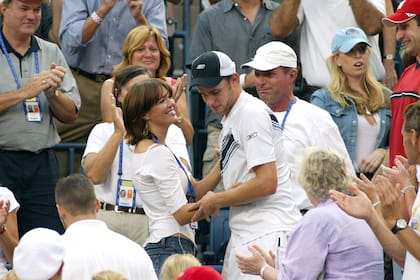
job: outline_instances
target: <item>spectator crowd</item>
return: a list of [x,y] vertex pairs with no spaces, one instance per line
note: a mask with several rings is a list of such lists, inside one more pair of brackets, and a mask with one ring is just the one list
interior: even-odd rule
[[[184,60],[186,72],[174,76],[176,21],[172,5],[190,5],[189,1],[141,0],[0,0],[0,279],[127,280],[224,279],[228,280],[279,279],[416,279],[420,273],[420,193],[420,0],[236,0],[202,1]],[[230,234],[221,268],[204,261],[206,229],[222,208],[229,211],[228,221]],[[192,96],[200,96],[205,107],[205,139],[198,138]],[[191,145],[198,141],[206,148],[199,163],[190,160]],[[85,148],[72,154],[56,149],[57,143],[79,143]],[[193,177],[197,163],[203,173]],[[69,165],[75,166],[76,174],[68,174]]]

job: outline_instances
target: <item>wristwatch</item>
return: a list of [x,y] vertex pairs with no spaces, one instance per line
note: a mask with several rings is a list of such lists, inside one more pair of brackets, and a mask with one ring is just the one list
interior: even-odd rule
[[384,55],[383,58],[387,60],[393,60],[394,58],[394,54],[386,54],[388,55]]
[[403,230],[407,228],[407,221],[405,219],[401,218],[399,219],[397,219],[395,224],[392,228],[391,230],[393,234],[395,234],[401,230]]

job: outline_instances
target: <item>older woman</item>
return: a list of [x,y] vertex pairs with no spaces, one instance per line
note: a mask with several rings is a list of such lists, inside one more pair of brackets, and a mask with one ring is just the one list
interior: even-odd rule
[[[113,68],[113,77],[124,68],[129,65],[137,65],[145,67],[151,74],[152,77],[165,81],[173,87],[174,98],[177,102],[176,110],[178,118],[176,123],[183,131],[187,144],[191,144],[194,131],[190,120],[185,91],[186,75],[176,80],[165,76],[170,66],[170,54],[165,46],[160,33],[156,28],[145,25],[137,27],[130,31],[125,40],[122,49],[122,61]],[[111,112],[113,80],[112,78],[105,81],[102,88],[101,99],[101,108],[102,120],[105,122],[111,122],[113,117]]]
[[331,81],[328,87],[315,91],[311,98],[312,103],[328,111],[339,128],[342,137],[354,166],[356,172],[372,175],[384,160],[388,143],[388,137],[391,121],[391,115],[388,104],[390,91],[374,79],[369,62],[370,52],[370,45],[364,32],[360,28],[351,27],[338,31],[335,35],[332,42],[332,54],[328,59],[331,75]]
[[364,221],[349,216],[336,205],[329,197],[329,189],[345,191],[350,180],[347,174],[344,161],[340,155],[331,149],[317,148],[307,148],[299,170],[298,179],[315,208],[306,213],[294,231],[290,235],[283,260],[277,260],[278,265],[274,269],[274,261],[258,247],[254,246],[249,249],[254,254],[250,257],[237,255],[238,266],[244,273],[259,274],[265,279],[316,279],[321,275],[326,279],[383,279],[383,271],[382,248],[368,226]]
[[131,176],[139,196],[143,202],[144,209],[149,219],[149,236],[145,243],[145,249],[153,261],[156,272],[158,276],[160,268],[166,258],[175,253],[186,253],[195,254],[195,235],[192,223],[190,224],[194,211],[188,211],[187,195],[194,195],[195,192],[190,179],[190,175],[186,167],[165,144],[168,128],[178,120],[175,109],[175,102],[172,97],[172,88],[165,82],[159,79],[149,79],[133,86],[129,92],[123,105],[123,116],[127,143],[134,146],[134,155],[131,162]]

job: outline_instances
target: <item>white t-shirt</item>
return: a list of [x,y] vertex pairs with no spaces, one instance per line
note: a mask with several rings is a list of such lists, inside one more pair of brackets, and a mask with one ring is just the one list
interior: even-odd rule
[[106,270],[115,271],[122,274],[128,279],[148,279],[157,280],[151,259],[141,246],[122,235],[109,230],[104,222],[94,219],[77,221],[68,227],[62,237],[65,249],[65,254],[62,278],[63,280],[86,279],[92,279],[93,274]]
[[173,215],[180,208],[187,203],[186,195],[188,186],[188,181],[187,176],[179,165],[174,156],[168,148],[162,145],[153,145],[145,153],[135,153],[133,157],[131,173],[135,187],[143,204],[143,207],[149,219],[149,236],[144,244],[155,243],[166,237],[173,235],[180,232],[194,242],[194,232],[189,224],[181,225],[177,222]]
[[[420,272],[420,263],[407,249],[404,267],[403,280],[407,280],[418,279]],[[416,198],[412,208],[412,213],[409,225],[416,233],[420,237],[420,192],[417,192]],[[419,171],[418,165],[416,170]]]
[[[348,0],[325,0],[321,1],[307,0],[301,0],[297,15],[302,26],[300,38],[300,59],[302,63],[302,74],[310,86],[326,87],[330,80],[330,75],[327,67],[326,60],[331,54],[331,43],[334,36],[337,31],[347,27],[358,27],[356,20]],[[378,80],[383,80],[385,73],[382,63],[378,42],[378,35],[373,36],[368,36],[368,40],[372,47],[371,52],[371,58],[370,62],[373,72]],[[381,12],[385,15],[385,1],[381,0],[367,0],[371,3]]]
[[[116,203],[116,194],[118,178],[119,154],[119,148],[112,164],[109,174],[103,183],[95,185],[95,192],[98,200],[115,205]],[[82,164],[83,166],[85,157],[90,153],[98,153],[105,145],[113,133],[114,131],[114,127],[113,123],[100,123],[93,128],[89,136],[82,160]],[[168,130],[165,142],[176,155],[184,159],[189,163],[188,151],[187,151],[185,139],[180,128],[175,125],[171,125]],[[133,147],[128,145],[124,140],[123,151],[123,160],[122,169],[123,173],[122,178],[125,179],[130,180],[129,168],[132,162],[133,152]],[[142,207],[138,194],[136,197],[136,207]]]
[[282,141],[280,126],[272,111],[260,100],[243,91],[227,117],[222,118],[223,128],[220,135],[219,142],[221,152],[222,172],[222,178],[225,189],[230,188],[234,184],[247,181],[256,176],[252,168],[265,163],[276,162],[277,167],[278,185],[276,193],[256,200],[244,206],[231,206],[229,223],[232,231],[232,235],[244,242],[271,232],[292,230],[301,217],[296,205],[291,196],[291,187],[289,181],[290,174],[287,163]]
[[[316,106],[296,97],[296,101],[292,106],[290,111],[286,119],[283,131],[283,142],[291,175],[292,193],[293,198],[300,209],[310,208],[312,206],[303,189],[297,182],[297,170],[299,158],[306,147],[314,146],[323,147],[329,147],[334,149],[344,158],[348,172],[354,175],[354,169],[343,140],[337,126],[328,112]],[[283,122],[286,111],[282,112],[274,112],[280,124]]]
[[372,116],[375,121],[374,125],[369,124],[365,116],[357,114],[357,131],[355,155],[355,161],[357,165],[357,169],[359,167],[363,159],[370,155],[376,149],[377,141],[378,137],[380,134],[381,121],[379,113],[372,114]]
[[[6,201],[10,201],[10,204],[9,213],[15,210],[18,211],[18,210],[20,206],[13,194],[8,188],[0,186],[0,200]],[[6,275],[7,271],[7,270],[5,266],[7,262],[0,247],[0,276]]]

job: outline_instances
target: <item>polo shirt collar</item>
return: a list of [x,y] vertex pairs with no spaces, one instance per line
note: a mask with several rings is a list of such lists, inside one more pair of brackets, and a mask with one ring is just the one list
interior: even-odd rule
[[[230,11],[235,6],[236,2],[232,0],[224,0],[223,3],[223,11],[226,13]],[[268,10],[273,10],[277,7],[276,6],[275,2],[268,0],[262,0],[263,7],[264,7]]]
[[4,36],[2,28],[1,27],[0,31],[4,41],[6,49],[8,53],[14,53],[18,58],[22,58],[40,50],[40,48],[35,36],[32,35],[31,37],[31,41],[29,49],[28,49],[24,55],[25,56],[22,56],[17,52],[12,47]]

